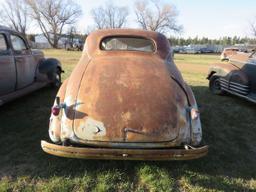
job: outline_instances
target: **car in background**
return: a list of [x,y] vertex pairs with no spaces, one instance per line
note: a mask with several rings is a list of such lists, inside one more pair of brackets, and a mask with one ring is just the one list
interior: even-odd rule
[[169,42],[164,35],[151,31],[127,29],[108,29],[93,32],[88,37],[80,60],[68,79],[61,86],[54,102],[50,119],[49,132],[51,142],[41,141],[41,146],[44,151],[50,154],[63,157],[94,159],[148,160],[183,160],[199,158],[206,155],[209,147],[201,145],[202,131],[199,112],[193,92],[183,79],[173,60],[173,56]]
[[77,39],[76,40],[72,42],[68,42],[65,48],[67,51],[82,51],[83,49],[84,44],[82,40],[78,39],[80,40]]
[[213,53],[215,52],[211,49],[204,47],[205,48],[201,48],[200,51],[200,52],[205,54],[208,53]]
[[174,46],[173,48],[173,52],[176,53],[180,53],[180,50],[183,48],[179,46]]
[[61,74],[63,71],[60,62],[57,60],[52,58],[46,59],[42,51],[36,50],[31,50],[31,49],[26,39],[21,34],[6,27],[0,25],[0,106],[7,102],[41,88],[49,84],[58,87],[61,85]]
[[179,48],[179,53],[184,54],[182,53],[186,53],[186,50],[184,46],[183,46]]
[[230,57],[237,54],[237,52],[241,51],[238,49],[240,48],[232,47],[227,47],[229,48],[225,48],[221,54],[220,58],[222,62],[223,61],[228,61]]
[[201,52],[199,48],[193,47],[186,47],[185,49],[185,53],[190,54],[200,54]]
[[229,62],[225,64],[223,63],[216,64],[211,66],[207,78],[209,81],[209,88],[213,94],[222,95],[228,93],[238,96],[254,103],[256,103],[256,55],[255,50],[253,53],[249,53],[239,52],[237,54],[233,55],[229,58]]

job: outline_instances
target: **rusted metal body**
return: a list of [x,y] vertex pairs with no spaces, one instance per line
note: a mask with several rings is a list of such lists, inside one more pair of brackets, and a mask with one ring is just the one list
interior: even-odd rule
[[[50,83],[54,82],[55,79],[50,77],[54,77],[55,69],[62,71],[60,63],[54,59],[45,59],[43,53],[37,50],[31,50],[29,45],[25,38],[20,34],[12,30],[2,26],[0,26],[0,105],[1,105],[11,100],[43,87]],[[41,71],[42,68],[45,71]]]
[[211,90],[216,93],[220,93],[221,94],[227,92],[238,96],[246,99],[255,103],[256,103],[256,75],[255,77],[256,69],[256,56],[255,52],[251,53],[244,53],[240,52],[230,57],[229,62],[225,64],[223,63],[215,64],[210,67],[209,72],[207,77],[210,81],[209,85]]
[[225,48],[222,53],[220,57],[221,59],[221,61],[228,61],[231,56],[232,58],[232,56],[237,54],[239,52],[239,48],[235,47],[227,47],[229,48]]
[[[107,153],[113,153],[112,158],[117,159],[119,155],[115,157],[116,152],[126,154],[126,151],[134,155],[134,159],[151,159],[147,154],[151,149],[156,156],[166,149],[174,154],[177,147],[181,147],[184,154],[191,154],[195,158],[207,154],[205,150],[201,153],[191,153],[188,149],[184,149],[185,145],[199,146],[202,138],[201,125],[196,102],[192,91],[184,81],[173,61],[169,41],[161,34],[147,31],[126,29],[115,29],[110,30],[102,30],[94,32],[88,36],[86,42],[81,59],[68,79],[62,85],[57,95],[60,101],[53,104],[61,109],[58,115],[51,115],[49,133],[51,140],[55,143],[68,143],[74,146],[78,145],[83,147],[68,148],[67,151],[84,151],[83,158],[96,158],[104,157],[104,148]],[[66,147],[60,147],[43,142],[42,147],[46,152],[57,155],[72,157],[71,154],[60,155],[66,152]],[[120,50],[103,50],[106,41],[106,47],[120,44]],[[93,151],[90,147],[103,149],[94,151],[102,152],[96,156],[92,155],[86,151]],[[176,159],[170,153],[165,159]],[[125,50],[135,46],[137,50]],[[114,44],[108,45],[108,41]]]

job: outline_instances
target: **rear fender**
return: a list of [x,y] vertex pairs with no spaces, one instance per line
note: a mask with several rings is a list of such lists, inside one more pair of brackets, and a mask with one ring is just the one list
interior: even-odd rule
[[194,146],[196,146],[200,144],[202,139],[202,131],[200,117],[198,116],[198,118],[194,119],[192,119],[191,111],[192,109],[198,111],[198,115],[199,114],[199,111],[196,100],[193,93],[191,88],[185,83],[185,87],[189,101],[190,105],[189,112],[189,118],[191,127],[190,132],[191,144]]
[[226,64],[218,63],[220,64],[215,64],[211,66],[210,67],[208,73],[207,79],[209,80],[212,76],[212,75],[216,75],[221,77],[225,77],[229,76],[232,71],[238,70],[239,69],[235,66],[231,64]]
[[245,85],[249,85],[249,81],[248,77],[244,71],[235,66],[231,64],[227,65],[228,64],[217,64],[219,65],[214,65],[210,67],[207,79],[209,79],[214,75],[219,76],[217,77],[222,77],[229,81],[231,81],[240,84]]
[[47,58],[49,59],[44,59],[40,62],[38,67],[39,73],[44,74],[46,74],[49,80],[53,80],[54,78],[54,74],[58,71],[62,73],[65,72],[62,69],[62,67],[60,61],[54,58]]
[[[64,108],[58,116],[53,116],[55,115],[51,114],[49,125],[49,135],[51,139],[54,143],[56,143],[60,142],[61,134],[61,118]],[[68,83],[68,79],[66,79],[61,86],[58,92],[56,97],[59,97],[60,99],[60,103],[64,103],[65,96],[67,84]],[[55,99],[53,106],[57,104]]]

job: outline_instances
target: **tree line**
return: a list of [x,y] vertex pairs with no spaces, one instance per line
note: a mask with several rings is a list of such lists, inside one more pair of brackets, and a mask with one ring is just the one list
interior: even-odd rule
[[204,44],[213,45],[222,45],[226,46],[240,44],[252,44],[256,45],[256,38],[242,37],[243,38],[235,36],[233,37],[223,37],[216,39],[212,39],[205,37],[200,38],[196,37],[192,38],[191,37],[187,38],[183,38],[171,37],[169,39],[172,45],[176,46],[195,45],[206,45]]

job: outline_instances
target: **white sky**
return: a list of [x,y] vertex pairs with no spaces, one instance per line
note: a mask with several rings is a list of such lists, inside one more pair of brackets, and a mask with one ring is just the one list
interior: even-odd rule
[[[224,36],[251,36],[249,29],[249,22],[254,19],[256,20],[256,0],[187,0],[162,0],[161,3],[170,3],[176,6],[179,13],[178,22],[184,26],[184,32],[180,36],[187,37],[193,37],[197,36],[202,37],[216,38]],[[80,29],[86,31],[86,26],[91,25],[93,22],[90,13],[91,9],[104,4],[110,0],[76,0],[82,7],[84,13],[80,20],[78,25]],[[136,0],[114,0],[110,1],[116,5],[124,6],[128,7],[130,12],[133,13],[133,5]],[[131,14],[128,20],[128,27],[136,27],[135,18],[134,14]]]
[[[178,20],[179,24],[182,24],[184,28],[184,32],[179,36],[186,37],[193,37],[197,36],[200,37],[217,38],[225,36],[251,36],[249,29],[249,22],[256,18],[256,0],[209,0],[161,0],[162,3],[170,3],[176,6],[179,13]],[[111,1],[110,2],[118,6],[124,6],[128,8],[130,12],[127,27],[135,28],[138,26],[135,22],[135,16],[133,12],[133,7],[135,0],[72,0],[81,5],[83,12],[79,20],[77,25],[80,32],[84,33],[88,31],[88,26],[92,26],[93,21],[90,15],[90,11],[94,8],[98,6],[103,5],[107,2]],[[30,32],[36,33],[35,32],[39,33],[40,32],[36,26],[31,26]],[[3,1],[5,0],[0,0],[0,5]]]

